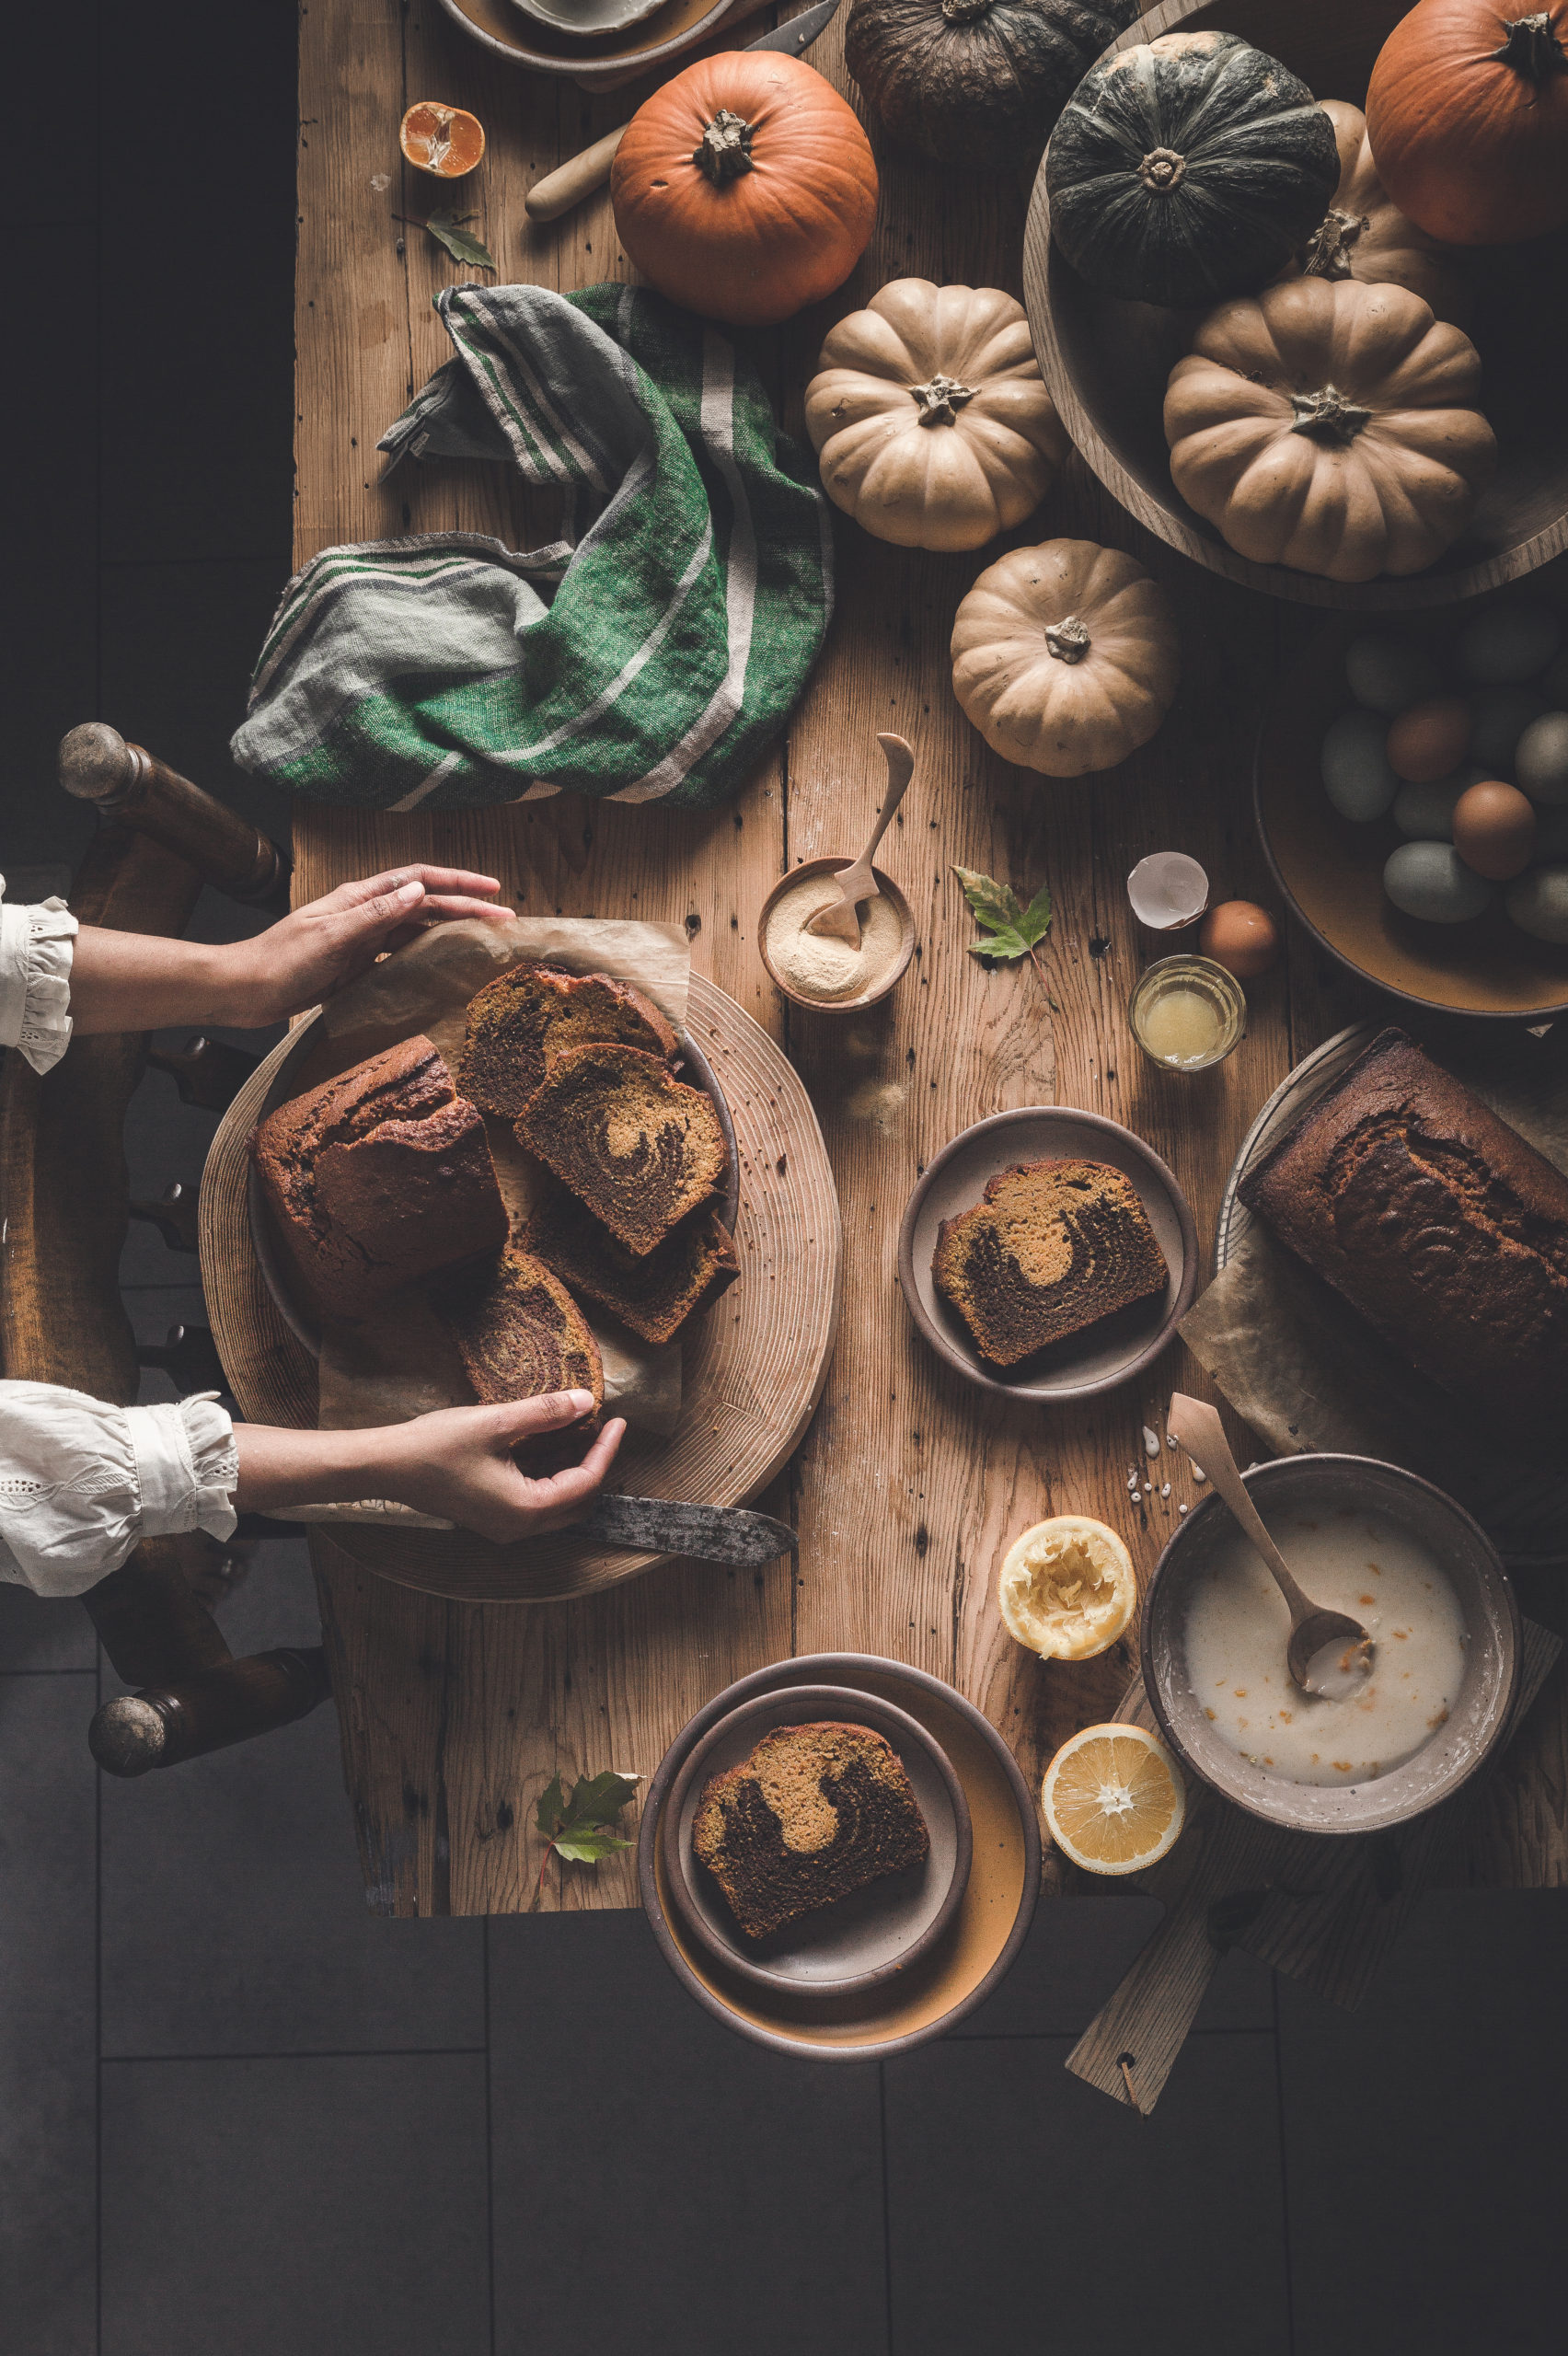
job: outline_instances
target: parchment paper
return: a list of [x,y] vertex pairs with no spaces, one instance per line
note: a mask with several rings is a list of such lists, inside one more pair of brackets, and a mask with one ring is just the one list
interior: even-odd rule
[[[684,1033],[689,986],[689,944],[682,928],[633,921],[524,918],[495,925],[475,918],[431,928],[327,1002],[299,1091],[420,1033],[454,1064],[464,1044],[467,1003],[489,980],[520,962],[547,962],[575,973],[604,973],[640,988]],[[325,1324],[318,1361],[320,1429],[352,1429],[393,1423],[474,1399],[455,1345],[418,1285],[387,1297],[367,1319]],[[591,1303],[581,1303],[604,1362],[605,1409],[624,1416],[632,1429],[668,1438],[678,1424],[682,1396],[682,1344],[648,1345]],[[486,1118],[486,1126],[499,1184],[515,1231],[525,1219],[546,1173],[518,1144],[508,1124]],[[390,1502],[368,1500],[342,1506],[301,1506],[282,1518],[301,1520],[395,1521],[428,1527],[451,1527]]]
[[[1504,1551],[1523,1554],[1568,1550],[1568,1480],[1563,1472],[1513,1459],[1477,1430],[1462,1408],[1377,1335],[1329,1286],[1299,1264],[1254,1217],[1230,1259],[1182,1322],[1182,1337],[1237,1411],[1279,1453],[1326,1450],[1368,1455],[1403,1465],[1453,1495],[1483,1522]],[[1562,1171],[1568,1173],[1568,1045],[1560,1024],[1548,1039],[1503,1035],[1495,1025],[1423,1037],[1428,1052]]]

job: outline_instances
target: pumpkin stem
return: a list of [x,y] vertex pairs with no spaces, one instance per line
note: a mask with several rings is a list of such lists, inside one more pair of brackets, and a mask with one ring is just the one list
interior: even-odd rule
[[1548,12],[1540,11],[1515,20],[1505,20],[1505,39],[1501,46],[1490,54],[1490,60],[1510,65],[1537,86],[1543,85],[1551,74],[1568,71],[1568,59]]
[[918,406],[918,422],[925,427],[955,424],[957,410],[974,398],[974,389],[949,377],[939,371],[928,383],[909,387],[909,394]]
[[1292,430],[1340,446],[1346,446],[1371,420],[1371,410],[1349,401],[1332,383],[1314,392],[1289,395],[1294,414]]
[[729,109],[721,108],[713,119],[705,125],[700,143],[690,159],[715,186],[723,186],[754,168],[750,150],[755,129],[747,121]]
[[948,23],[962,25],[972,23],[986,14],[993,4],[993,0],[941,0],[941,15]]
[[1043,633],[1047,648],[1054,657],[1069,664],[1075,664],[1082,661],[1090,650],[1090,633],[1082,619],[1076,615],[1069,615],[1060,621],[1047,625]]
[[1151,150],[1144,156],[1138,167],[1138,175],[1145,187],[1157,193],[1170,193],[1181,184],[1185,173],[1185,158],[1176,151],[1161,146]]
[[1300,265],[1303,274],[1334,282],[1353,276],[1350,251],[1361,235],[1369,228],[1369,216],[1354,216],[1332,208],[1300,253]]

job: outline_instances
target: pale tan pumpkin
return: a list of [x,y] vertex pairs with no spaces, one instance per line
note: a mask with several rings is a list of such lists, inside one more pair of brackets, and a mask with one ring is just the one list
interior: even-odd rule
[[1311,275],[1333,282],[1353,278],[1365,283],[1400,284],[1430,305],[1436,318],[1464,328],[1471,311],[1470,287],[1453,248],[1444,245],[1409,220],[1393,203],[1382,187],[1372,155],[1364,113],[1348,103],[1332,99],[1322,102],[1334,128],[1341,169],[1339,184],[1326,219],[1281,278]]
[[1154,735],[1173,699],[1178,680],[1178,644],[1173,611],[1166,594],[1127,554],[1086,541],[1061,539],[1010,552],[983,572],[958,608],[951,644],[954,691],[960,705],[991,747],[1010,761],[1051,776],[1068,777],[1113,768]]
[[1067,450],[1067,440],[1038,370],[1024,309],[999,289],[943,286],[913,277],[884,284],[866,309],[849,315],[829,332],[806,396],[806,420],[829,498],[875,537],[900,546],[946,551],[975,548],[1026,518],[1043,498]]
[[1477,406],[1480,359],[1467,338],[1404,288],[1306,277],[1221,306],[1206,317],[1169,379],[1163,419],[1175,488],[1239,554],[1259,564],[1283,565],[1344,583],[1412,573],[1431,565],[1463,531],[1495,463],[1496,441]]

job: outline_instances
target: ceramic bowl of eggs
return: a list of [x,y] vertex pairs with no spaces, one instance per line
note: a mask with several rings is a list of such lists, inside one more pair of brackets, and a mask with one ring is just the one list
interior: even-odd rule
[[1261,732],[1255,784],[1260,835],[1282,891],[1297,917],[1338,961],[1416,1006],[1538,1021],[1568,1010],[1568,594],[1532,589],[1502,594],[1441,623],[1389,629],[1336,622],[1289,673]]

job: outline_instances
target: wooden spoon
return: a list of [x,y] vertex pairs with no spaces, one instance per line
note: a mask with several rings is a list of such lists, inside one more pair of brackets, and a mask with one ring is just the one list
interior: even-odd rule
[[1177,1392],[1171,1399],[1167,1422],[1170,1433],[1202,1470],[1236,1518],[1279,1587],[1289,1607],[1291,1628],[1286,1658],[1291,1678],[1305,1692],[1323,1693],[1323,1683],[1311,1681],[1308,1673],[1316,1657],[1327,1647],[1342,1644],[1361,1652],[1361,1668],[1369,1668],[1373,1643],[1364,1627],[1344,1613],[1320,1607],[1303,1593],[1255,1509],[1226,1438],[1218,1411],[1212,1405]]
[[872,858],[903,798],[913,774],[915,756],[907,742],[896,734],[883,733],[877,736],[887,764],[888,786],[878,819],[859,857],[835,876],[843,898],[826,906],[809,919],[804,930],[816,934],[842,939],[854,950],[860,947],[861,929],[857,912],[858,905],[881,895],[871,868]]

